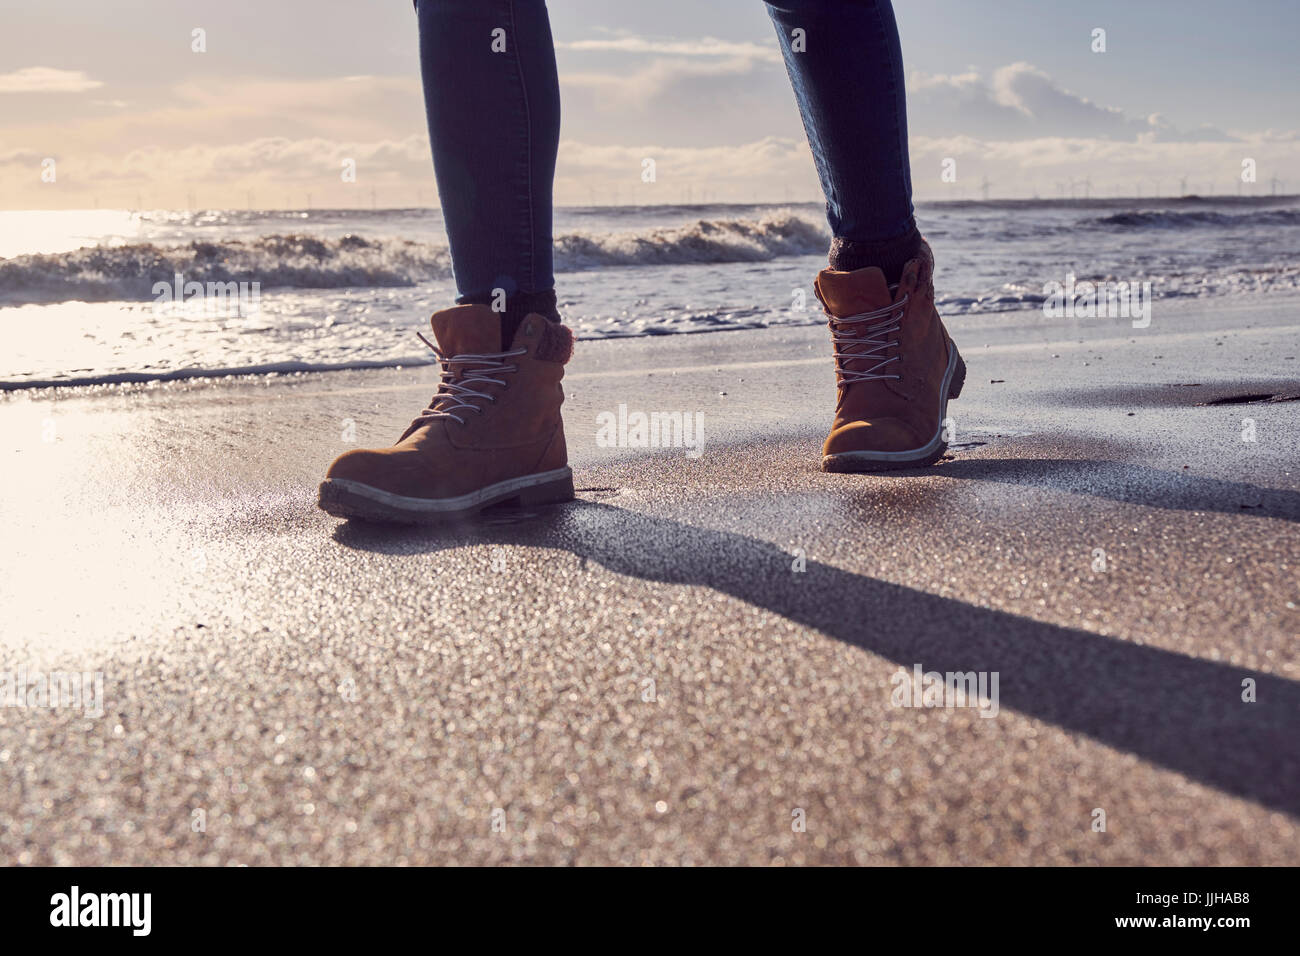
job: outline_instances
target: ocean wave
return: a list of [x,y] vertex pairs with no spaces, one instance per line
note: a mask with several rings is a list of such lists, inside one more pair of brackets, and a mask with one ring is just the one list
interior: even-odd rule
[[13,304],[71,301],[140,301],[155,298],[154,283],[171,283],[178,272],[186,282],[259,282],[261,289],[407,286],[419,281],[451,275],[448,250],[403,240],[366,238],[350,235],[334,239],[292,234],[220,241],[192,241],[183,245],[135,244],[90,247],[57,254],[20,256],[0,261],[0,303]]
[[[348,235],[336,238],[292,234],[217,241],[196,241],[175,245],[148,243],[90,247],[63,253],[27,255],[0,260],[0,305],[74,301],[141,301],[156,298],[155,283],[172,283],[179,272],[187,283],[259,283],[260,290],[401,287],[451,278],[450,256],[447,247],[409,240]],[[748,262],[824,252],[829,236],[813,221],[785,211],[754,219],[703,219],[684,226],[654,229],[641,233],[572,233],[555,237],[555,268],[563,273],[616,266]]]
[[1264,226],[1291,226],[1300,225],[1300,208],[1282,208],[1238,213],[1231,213],[1205,209],[1183,211],[1169,210],[1129,210],[1084,220],[1083,225],[1100,228],[1146,229],[1168,229],[1173,230],[1202,227],[1225,228],[1252,228]]
[[598,267],[711,263],[756,262],[782,257],[825,253],[830,236],[819,224],[792,213],[779,213],[755,219],[731,219],[699,220],[687,226],[653,229],[644,234],[620,233],[597,235],[573,234],[555,237],[556,268],[560,271],[580,271]]

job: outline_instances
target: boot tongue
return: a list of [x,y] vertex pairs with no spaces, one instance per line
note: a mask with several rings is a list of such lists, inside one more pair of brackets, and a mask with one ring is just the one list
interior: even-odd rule
[[845,318],[885,308],[893,302],[884,274],[880,269],[873,266],[846,272],[824,269],[816,278],[815,289],[820,300],[833,318]]
[[[432,331],[439,350],[449,358],[459,355],[500,353],[501,349],[501,317],[485,305],[471,304],[454,307],[434,313],[431,318]],[[439,408],[450,399],[451,393],[446,387],[446,381],[458,382],[469,371],[488,367],[480,364],[455,363],[446,367],[450,375],[439,388],[430,404],[430,408]]]
[[840,337],[835,339],[837,352],[837,381],[844,382],[846,373],[869,372],[884,359],[896,353],[896,347],[883,350],[860,339],[865,330],[888,317],[851,323],[835,321],[887,308],[894,303],[883,272],[874,266],[852,271],[823,270],[815,280],[815,291],[830,315],[832,332]]
[[489,354],[502,352],[500,316],[485,305],[472,304],[455,307],[435,313],[431,319],[432,330],[439,348],[447,357],[466,354]]

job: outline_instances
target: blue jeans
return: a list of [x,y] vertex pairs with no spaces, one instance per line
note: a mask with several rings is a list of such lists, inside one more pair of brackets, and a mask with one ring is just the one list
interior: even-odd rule
[[[460,302],[488,302],[498,287],[509,295],[552,291],[552,189],[559,135],[560,99],[552,38],[544,0],[416,0],[422,76],[435,171]],[[834,237],[877,246],[914,233],[901,50],[890,0],[770,0],[766,5],[774,23],[827,204],[827,218]]]

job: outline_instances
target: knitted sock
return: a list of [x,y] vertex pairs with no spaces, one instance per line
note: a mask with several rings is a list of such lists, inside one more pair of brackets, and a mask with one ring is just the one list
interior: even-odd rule
[[[502,337],[502,351],[508,350],[521,323],[528,314],[537,313],[558,324],[562,321],[557,309],[557,299],[554,289],[542,292],[517,292],[512,295],[507,296],[504,311],[497,313],[500,317]],[[475,304],[492,305],[492,296],[476,298],[465,298],[456,300],[461,304]]]
[[828,256],[830,268],[837,271],[852,271],[870,266],[876,266],[882,270],[888,283],[893,284],[899,282],[905,263],[918,256],[923,238],[914,223],[908,232],[893,240],[865,242],[839,237],[834,237]]

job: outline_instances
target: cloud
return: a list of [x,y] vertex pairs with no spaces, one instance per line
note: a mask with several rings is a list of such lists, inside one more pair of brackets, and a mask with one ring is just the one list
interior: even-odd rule
[[15,149],[5,152],[0,152],[0,167],[9,166],[21,167],[30,165],[35,166],[42,160],[42,155],[35,150],[27,149]]
[[675,178],[723,181],[730,179],[747,180],[757,176],[780,176],[811,162],[808,146],[803,139],[771,137],[735,146],[677,147],[654,145],[622,146],[602,145],[566,140],[561,143],[558,167],[560,174],[578,177],[593,174],[625,178],[630,170],[639,171],[646,158],[655,160],[658,182]]
[[91,79],[83,71],[72,71],[43,67],[28,67],[12,72],[0,75],[0,93],[48,93],[83,92],[103,86],[101,81]]
[[25,144],[68,158],[99,152],[124,152],[154,144],[172,147],[213,146],[281,137],[298,140],[323,139],[339,142],[368,142],[401,137],[424,129],[419,80],[417,76],[328,78],[311,80],[235,76],[204,81],[187,80],[126,101],[81,97],[56,109],[31,110],[27,123],[12,122],[3,129],[3,143]]
[[1023,61],[1000,67],[993,75],[991,88],[998,103],[1018,111],[1041,124],[1062,126],[1079,132],[1099,134],[1126,133],[1130,122],[1119,108],[1101,106],[1060,86],[1044,71]]
[[657,59],[632,72],[604,73],[565,73],[560,76],[564,89],[589,90],[598,97],[597,104],[603,108],[624,108],[631,104],[644,104],[674,88],[685,85],[697,85],[705,81],[748,76],[754,72],[757,63],[751,59],[739,57],[705,63],[689,59]]
[[775,43],[763,44],[741,41],[726,41],[712,37],[682,39],[649,37],[619,32],[612,37],[555,43],[558,50],[583,54],[618,53],[616,69],[561,69],[561,83],[565,90],[593,94],[591,105],[600,110],[622,110],[631,107],[644,107],[674,90],[707,109],[707,104],[701,104],[719,91],[718,80],[727,85],[732,80],[774,70],[782,59]]
[[621,35],[614,38],[561,42],[555,44],[557,49],[579,52],[612,52],[628,54],[652,54],[691,57],[735,57],[761,60],[781,63],[781,54],[774,44],[726,41],[711,37],[684,40],[676,39],[657,39],[632,35]]
[[[581,70],[560,72],[569,123],[578,138],[598,142],[601,135],[636,142],[649,130],[680,145],[701,141],[711,144],[787,134],[797,121],[776,46],[712,40],[662,40],[622,35],[568,44],[568,49],[619,52],[617,66],[585,62]],[[914,134],[936,136],[968,135],[987,141],[1096,138],[1126,142],[1235,142],[1240,136],[1208,124],[1181,130],[1160,115],[1131,115],[1118,106],[1097,102],[1066,87],[1043,69],[1021,60],[984,74],[973,69],[957,74],[914,73],[908,78],[909,128]]]
[[[617,32],[608,37],[556,43],[557,50],[574,55],[560,57],[560,80],[567,107],[571,100],[576,109],[565,111],[569,117],[578,119],[580,135],[587,135],[599,127],[584,122],[598,115],[603,123],[613,120],[619,135],[627,136],[668,127],[687,137],[698,135],[697,120],[707,116],[714,129],[734,119],[729,113],[738,113],[753,121],[757,113],[765,113],[767,104],[752,99],[764,94],[760,87],[773,78],[785,86],[785,76],[778,44],[723,40],[708,36],[693,38],[661,38]],[[637,116],[636,126],[630,128],[618,120],[634,112]],[[772,131],[749,125],[749,136]],[[779,101],[787,112],[790,101],[787,95]]]
[[343,159],[355,160],[360,185],[397,182],[413,173],[422,173],[428,168],[428,142],[422,134],[413,134],[401,140],[385,140],[367,143],[273,137],[215,147],[192,147],[176,150],[154,147],[131,151],[117,163],[99,164],[91,167],[98,175],[122,175],[140,179],[159,178],[179,178],[211,184],[243,184],[254,180],[306,187],[314,183],[324,186],[340,183]]
[[[378,188],[377,204],[399,206],[433,201],[434,193],[426,139],[422,132],[370,141],[309,138],[266,137],[214,146],[149,146],[124,152],[59,154],[59,185],[40,184],[37,173],[41,154],[23,148],[0,154],[0,169],[13,169],[13,181],[25,183],[25,203],[84,208],[99,197],[103,205],[130,203],[138,193],[148,205],[176,204],[194,189],[205,207],[243,206],[250,191],[261,201],[302,203],[310,192],[317,207],[370,205],[372,188]],[[1244,187],[1245,194],[1265,195],[1272,175],[1286,180],[1297,155],[1295,133],[1273,133],[1232,142],[1166,142],[1067,137],[996,140],[961,134],[942,137],[912,136],[910,153],[916,199],[978,198],[983,177],[990,178],[992,198],[1068,195],[1073,183],[1091,182],[1091,195],[1174,193],[1185,176],[1191,192],[1235,193],[1243,158],[1257,160],[1258,183]],[[560,204],[681,202],[688,198],[742,201],[814,200],[818,194],[811,156],[802,135],[720,145],[674,146],[652,141],[630,146],[567,138],[560,143],[555,195]],[[345,185],[340,181],[341,160],[356,159],[359,181]],[[940,176],[944,158],[957,160],[957,183],[944,183]],[[654,182],[643,181],[644,160],[654,159]]]
[[[986,176],[991,179],[991,195],[1023,197],[1037,194],[1047,197],[1067,194],[1071,184],[1091,180],[1093,197],[1114,194],[1174,195],[1178,182],[1187,176],[1189,192],[1228,194],[1264,195],[1268,178],[1294,166],[1296,152],[1294,143],[1283,140],[1269,140],[1257,134],[1230,140],[1166,141],[1150,138],[1131,141],[1093,137],[1042,137],[1018,140],[993,140],[963,135],[944,137],[913,136],[909,142],[915,195],[921,199],[978,198],[980,181]],[[1244,159],[1255,159],[1258,169],[1258,183],[1242,184],[1239,179]],[[956,160],[957,182],[948,184],[941,180],[944,159]]]
[[[689,195],[693,199],[751,200],[756,193],[768,199],[782,199],[791,188],[798,199],[811,198],[816,192],[816,177],[807,141],[801,137],[767,137],[738,145],[674,146],[647,144],[633,146],[603,145],[571,140],[561,141],[556,176],[556,196],[561,203],[607,202],[616,197],[620,202],[637,203],[681,202]],[[644,161],[653,159],[655,175],[652,183],[643,181]]]
[[1016,62],[996,69],[988,80],[975,71],[954,75],[914,73],[908,80],[910,129],[930,135],[973,135],[991,139],[1094,138],[1129,141],[1228,142],[1235,138],[1207,124],[1189,131],[1180,131],[1157,113],[1144,118],[1129,117],[1122,108],[1099,104],[1062,86],[1045,71],[1027,62]]
[[[310,79],[242,75],[181,82],[131,97],[129,110],[116,100],[81,97],[31,104],[31,122],[6,124],[0,158],[17,205],[71,207],[140,201],[159,206],[182,204],[193,191],[204,206],[243,206],[250,192],[260,201],[347,205],[370,205],[408,205],[434,200],[433,180],[417,76],[359,75]],[[679,202],[687,200],[813,200],[818,194],[816,175],[784,72],[764,46],[713,40],[661,40],[621,35],[571,44],[579,56],[613,55],[617,67],[587,60],[579,72],[561,72],[565,117],[556,183],[557,202]],[[1188,176],[1197,191],[1235,192],[1244,158],[1256,160],[1261,184],[1294,168],[1300,132],[1292,128],[1255,132],[1204,125],[1181,131],[1158,112],[1138,117],[1074,92],[1034,65],[1018,61],[990,73],[912,74],[908,84],[913,180],[917,199],[976,198],[983,176],[992,180],[992,195],[1055,195],[1059,185],[1090,178],[1094,196],[1142,183],[1144,190]],[[59,160],[58,185],[40,182],[39,161],[50,155]],[[356,160],[359,182],[345,185],[339,175],[343,158]],[[73,73],[43,70],[45,89],[52,71],[68,86],[95,82]],[[958,183],[941,182],[943,159],[957,159]],[[16,84],[38,85],[27,70],[0,77],[0,83]],[[645,159],[655,160],[655,182],[642,180]]]

